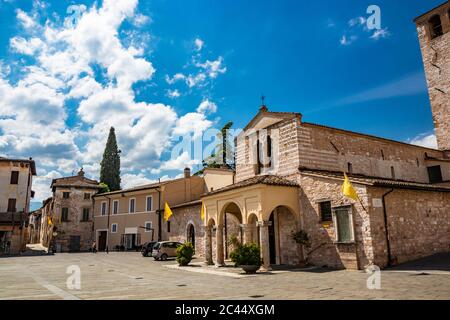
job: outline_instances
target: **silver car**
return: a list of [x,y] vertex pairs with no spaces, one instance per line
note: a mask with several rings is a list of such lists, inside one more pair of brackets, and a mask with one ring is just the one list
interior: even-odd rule
[[152,255],[155,260],[162,260],[164,261],[170,258],[176,257],[177,253],[177,247],[181,245],[183,245],[182,244],[178,242],[168,241],[162,241],[164,242],[159,242],[155,244],[152,251]]

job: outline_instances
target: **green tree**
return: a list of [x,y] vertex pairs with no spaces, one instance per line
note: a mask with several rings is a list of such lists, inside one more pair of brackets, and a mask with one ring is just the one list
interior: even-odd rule
[[100,181],[108,186],[110,191],[116,191],[121,189],[120,186],[121,181],[120,174],[120,152],[122,152],[118,149],[117,142],[114,127],[111,127],[110,130],[105,149],[103,154],[103,158],[101,162]]
[[230,138],[229,129],[233,126],[233,122],[228,122],[221,130],[218,136],[219,140],[221,140],[220,144],[216,146],[215,150],[218,152],[215,152],[209,157],[203,161],[203,167],[216,168],[224,167],[233,168],[234,166],[234,152],[232,144],[230,142]]

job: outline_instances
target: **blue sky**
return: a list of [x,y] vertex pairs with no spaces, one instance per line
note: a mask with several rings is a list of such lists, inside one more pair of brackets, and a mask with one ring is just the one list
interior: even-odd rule
[[[270,110],[300,112],[307,121],[430,146],[434,146],[433,127],[420,50],[413,18],[440,4],[442,0],[385,1],[269,1],[243,0],[237,1],[175,0],[55,1],[0,0],[0,155],[30,157],[37,160],[39,176],[35,184],[38,201],[49,194],[48,186],[52,178],[70,174],[81,166],[95,179],[98,175],[98,166],[109,126],[115,125],[122,154],[123,186],[149,182],[160,177],[169,178],[177,176],[184,166],[198,163],[185,155],[174,158],[170,154],[180,135],[200,136],[203,129],[216,128],[231,120],[242,129],[258,110],[262,93]],[[366,29],[367,6],[377,4],[381,10],[381,33]]]

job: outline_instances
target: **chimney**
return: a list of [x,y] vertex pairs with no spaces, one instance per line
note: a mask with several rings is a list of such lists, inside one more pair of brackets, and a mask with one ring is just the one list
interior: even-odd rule
[[184,178],[190,178],[191,174],[191,172],[190,168],[186,167],[184,170]]
[[77,175],[81,177],[84,177],[84,172],[83,168],[81,168]]

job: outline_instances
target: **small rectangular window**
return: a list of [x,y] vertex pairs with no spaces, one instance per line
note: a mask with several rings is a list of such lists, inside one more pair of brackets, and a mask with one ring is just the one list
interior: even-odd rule
[[152,198],[153,200],[152,196],[148,196],[146,199],[146,210],[149,211],[147,212],[152,211]]
[[152,230],[152,223],[151,221],[147,221],[146,223],[145,221],[145,232],[151,232]]
[[19,176],[19,171],[12,171],[11,174],[10,184],[14,185],[18,184]]
[[427,168],[428,170],[428,172],[430,183],[438,183],[443,182],[441,167],[442,166],[438,165],[436,166],[432,166]]
[[352,163],[348,162],[347,165],[347,172],[349,173],[353,173],[353,167]]
[[170,221],[167,221],[167,232],[170,233]]
[[336,240],[341,243],[348,243],[354,241],[353,234],[353,227],[351,213],[351,208],[336,208],[334,211],[336,230],[337,228],[336,235]]
[[16,212],[16,199],[14,198],[10,198],[12,199],[8,199],[8,210],[6,211],[11,212]]
[[129,212],[131,213],[135,213],[135,200],[133,197],[131,200],[130,198],[129,207]]
[[68,222],[69,220],[69,209],[67,208],[62,208],[61,215],[61,221],[64,222]]
[[89,200],[91,198],[91,194],[89,193],[84,193],[84,198],[85,200]]
[[101,214],[102,216],[106,215],[106,202],[102,202],[101,205]]
[[392,179],[395,179],[396,178],[395,169],[392,165],[391,168],[391,175]]
[[331,201],[328,201],[319,203],[321,220],[323,222],[331,222],[332,220],[332,216]]
[[70,195],[70,192],[63,192],[63,199],[69,199]]
[[113,202],[113,214],[115,215],[119,213],[119,202],[120,201],[116,200],[114,201]]
[[118,225],[115,223],[114,222],[111,226],[111,233],[117,233],[117,231]]
[[90,212],[89,208],[83,208],[83,212],[82,221],[84,222],[88,222],[90,218],[89,214]]

